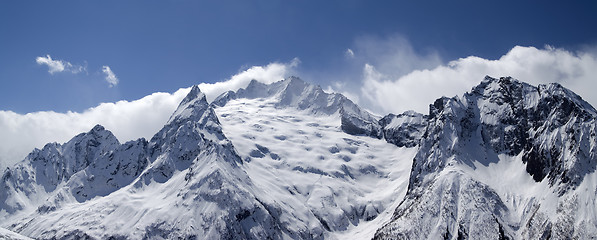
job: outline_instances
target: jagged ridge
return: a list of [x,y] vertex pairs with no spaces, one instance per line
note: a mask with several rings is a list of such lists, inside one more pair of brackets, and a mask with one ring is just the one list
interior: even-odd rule
[[[282,239],[322,239],[337,231],[355,231],[361,223],[379,223],[375,239],[469,238],[508,239],[517,238],[588,238],[597,235],[595,222],[597,147],[596,110],[577,95],[558,84],[532,86],[508,77],[497,79],[487,77],[463,97],[441,98],[432,103],[428,115],[411,112],[386,116],[379,120],[340,94],[327,94],[319,87],[292,77],[269,85],[253,81],[245,88],[225,93],[209,104],[197,86],[193,87],[166,124],[150,141],[142,139],[121,144],[110,132],[99,125],[64,144],[52,143],[34,151],[22,162],[4,172],[0,185],[7,191],[0,192],[0,218],[13,224],[4,225],[17,232],[39,238],[188,238],[200,236],[205,238]],[[321,154],[315,163],[308,159],[295,162],[285,156],[300,156],[300,153],[277,154],[266,146],[251,142],[255,149],[242,156],[226,136],[214,109],[236,99],[251,99],[283,109],[298,109],[301,114],[339,121],[340,130],[355,136],[324,150],[336,160],[327,159]],[[397,207],[391,217],[386,219],[384,213],[389,204],[387,198],[364,201],[363,196],[376,196],[354,187],[356,180],[392,178],[400,169],[385,170],[383,166],[391,166],[371,154],[357,161],[350,157],[373,146],[381,146],[378,140],[362,141],[367,136],[383,139],[405,150],[395,151],[407,155],[415,150],[407,189],[399,186],[386,188],[394,193]],[[258,179],[263,174],[274,175],[288,171],[305,179],[319,178],[312,186],[284,178]],[[296,126],[313,127],[315,138],[322,138],[323,124],[313,122]],[[272,141],[292,142],[287,135],[275,135]],[[254,136],[238,134],[247,141],[257,141]],[[302,145],[306,153],[314,150],[310,146]],[[254,124],[258,131],[265,131],[262,125]],[[339,189],[324,185],[334,182]],[[278,183],[274,190],[264,188]],[[330,130],[324,134],[341,134]],[[299,128],[298,135],[307,133]],[[347,195],[358,196],[356,201]]]

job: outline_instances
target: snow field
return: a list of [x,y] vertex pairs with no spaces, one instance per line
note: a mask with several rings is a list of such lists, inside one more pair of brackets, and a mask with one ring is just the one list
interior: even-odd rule
[[223,128],[224,133],[231,141],[245,162],[246,171],[254,183],[268,195],[290,208],[290,213],[308,218],[311,212],[331,233],[328,238],[355,236],[359,238],[371,238],[381,222],[390,220],[391,214],[406,192],[412,160],[417,148],[399,148],[382,140],[364,136],[355,136],[344,133],[340,128],[340,118],[338,114],[326,115],[315,115],[291,108],[275,108],[275,99],[267,98],[232,100],[224,106],[215,109]]

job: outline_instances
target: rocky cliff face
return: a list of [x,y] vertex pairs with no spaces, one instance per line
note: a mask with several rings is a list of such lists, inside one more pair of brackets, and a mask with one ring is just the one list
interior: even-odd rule
[[408,111],[399,115],[389,114],[378,121],[382,129],[384,138],[388,142],[396,145],[399,147],[413,147],[418,146],[427,126],[428,116],[412,111]]
[[13,167],[6,170],[3,175],[1,185],[3,190],[0,194],[0,216],[4,217],[29,207],[33,207],[49,196],[49,194],[68,182],[72,176],[85,169],[103,155],[117,148],[119,144],[118,140],[108,131],[98,125],[87,133],[83,133],[76,136],[65,144],[50,143],[46,145],[41,149],[36,149],[27,156],[25,160]]
[[[577,189],[589,173],[594,173],[597,162],[595,130],[595,109],[585,102],[577,95],[557,84],[535,87],[510,78],[497,79],[486,77],[484,81],[461,98],[440,98],[430,106],[429,122],[413,164],[407,197],[396,210],[392,221],[377,232],[376,238],[383,239],[404,236],[408,238],[444,237],[507,238],[535,238],[540,236],[575,237],[584,236],[596,228],[586,225],[588,219],[576,218],[583,207],[566,208],[566,199],[575,198],[583,191],[590,191],[588,205],[595,205],[594,190],[585,185]],[[521,186],[530,177],[536,182],[536,186],[543,185],[542,191],[529,195],[527,191],[534,191],[512,185],[510,189],[503,189],[503,185],[520,172],[500,172],[499,165],[514,165],[525,169],[526,174],[517,180]],[[486,173],[487,169],[498,172],[501,179],[496,179],[495,173]],[[562,233],[560,229],[572,229]],[[590,210],[592,216],[595,210]]]

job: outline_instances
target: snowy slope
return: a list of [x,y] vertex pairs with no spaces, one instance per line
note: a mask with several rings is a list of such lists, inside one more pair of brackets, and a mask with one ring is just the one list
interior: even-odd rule
[[9,240],[27,240],[32,239],[19,234],[6,229],[0,227],[0,239]]
[[372,136],[378,138],[382,137],[381,127],[375,117],[355,104],[350,100],[341,94],[335,93],[330,94],[323,91],[320,86],[307,83],[297,77],[290,77],[286,79],[267,85],[254,80],[244,89],[240,89],[236,92],[228,92],[223,94],[214,100],[213,105],[218,106],[224,106],[228,101],[238,98],[254,99],[261,98],[271,98],[276,100],[273,103],[274,107],[279,108],[291,107],[296,109],[303,110],[305,114],[314,115],[324,115],[339,114],[341,129],[345,132],[351,134]]
[[[289,209],[291,214],[300,216],[301,223],[322,225],[325,230],[348,236],[364,231],[362,238],[372,238],[374,231],[370,229],[363,229],[364,224],[381,216],[389,221],[396,196],[404,196],[412,161],[416,148],[399,148],[382,140],[365,136],[356,136],[345,133],[340,129],[340,114],[314,116],[305,114],[305,110],[293,108],[276,108],[277,98],[260,98],[258,99],[240,99],[229,101],[226,106],[215,109],[223,125],[224,133],[228,136],[244,160],[247,172],[256,185],[266,190],[268,194],[281,203],[284,209]],[[332,239],[336,234],[327,235]]]
[[[381,126],[378,120],[342,95],[325,93],[319,86],[309,84],[296,77],[291,77],[282,81],[268,85],[253,81],[247,87],[236,92],[228,92],[215,99],[213,105],[222,107],[216,108],[225,131],[247,163],[248,173],[255,182],[268,186],[271,191],[277,188],[276,199],[288,199],[287,208],[299,213],[299,206],[311,212],[324,229],[334,234],[327,234],[328,238],[352,236],[371,238],[376,228],[383,222],[389,220],[391,210],[396,207],[396,196],[404,196],[405,184],[420,135],[425,117],[417,113],[404,114],[396,117],[404,121]],[[383,132],[401,132],[413,138],[398,139],[397,134],[391,136],[398,148],[376,138],[383,138]],[[420,124],[410,127],[402,126],[413,121]],[[270,174],[275,180],[261,177]]]

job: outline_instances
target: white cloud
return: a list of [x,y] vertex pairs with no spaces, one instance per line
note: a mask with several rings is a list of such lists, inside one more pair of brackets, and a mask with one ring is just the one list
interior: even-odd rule
[[411,109],[427,114],[429,104],[442,95],[450,97],[463,94],[479,83],[486,74],[495,77],[510,76],[534,85],[557,82],[574,91],[593,105],[597,104],[597,95],[594,91],[597,87],[597,55],[585,52],[574,53],[563,49],[558,49],[548,46],[544,49],[516,46],[497,60],[490,60],[472,56],[452,61],[445,65],[441,65],[431,69],[417,70],[396,78],[392,78],[372,65],[365,65],[362,89],[361,93],[371,107],[380,106],[376,109],[385,113],[390,112],[398,113]]
[[[46,65],[48,68],[48,72],[51,74],[63,72],[68,72],[73,74],[77,74],[83,72],[83,71],[87,72],[87,65],[85,62],[85,66],[81,65],[75,65],[67,61],[62,60],[54,59],[49,55],[44,56],[46,57],[37,57],[36,62],[40,65]],[[116,86],[119,82],[118,78],[109,66],[102,66],[102,72],[105,76],[104,75],[104,80],[108,83],[110,87]]]
[[[35,148],[40,148],[49,142],[56,142],[63,143],[79,133],[88,131],[96,124],[100,124],[112,132],[122,142],[136,139],[140,137],[151,138],[166,122],[181,100],[191,88],[182,88],[173,93],[155,93],[134,101],[120,101],[113,103],[104,103],[79,113],[75,112],[59,113],[51,111],[36,112],[24,114],[20,114],[10,111],[0,111],[0,167],[9,166],[22,159]],[[287,75],[292,74],[293,69],[300,61],[296,59],[288,63],[274,63],[264,66],[255,66],[237,74],[225,81],[211,84],[203,83],[199,85],[202,91],[211,99],[228,90],[236,90],[241,87],[245,87],[252,79],[268,83],[283,79]]]
[[116,86],[119,82],[119,80],[113,72],[109,66],[103,66],[102,68],[102,72],[106,75],[105,78],[105,79],[108,83],[110,88],[111,87]]
[[47,65],[48,67],[48,71],[51,75],[57,72],[65,72],[63,71],[69,72],[75,74],[85,71],[86,71],[86,67],[85,67],[81,65],[74,65],[67,61],[61,60],[55,60],[49,55],[44,56],[46,57],[38,57],[36,58],[36,62],[40,65]]
[[324,76],[330,86],[328,90],[345,94],[362,106],[377,114],[400,113],[409,109],[427,114],[429,104],[441,96],[451,97],[463,94],[479,83],[487,74],[494,77],[509,76],[534,85],[557,82],[577,93],[593,105],[597,105],[597,94],[592,90],[597,88],[597,46],[584,46],[581,51],[573,52],[563,49],[546,46],[542,48],[516,46],[496,60],[471,56],[447,62],[442,60],[435,50],[419,51],[415,50],[407,39],[398,35],[383,38],[368,36],[357,38],[349,50],[356,54],[342,67]]

